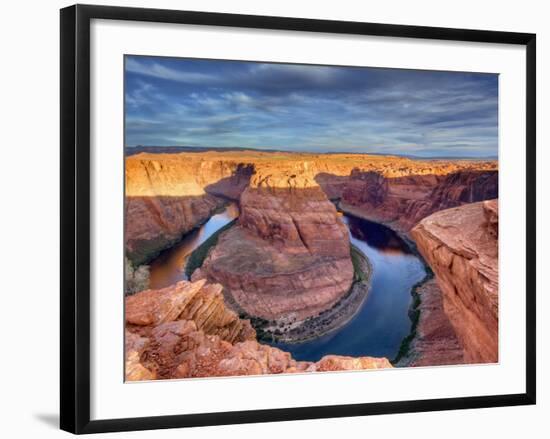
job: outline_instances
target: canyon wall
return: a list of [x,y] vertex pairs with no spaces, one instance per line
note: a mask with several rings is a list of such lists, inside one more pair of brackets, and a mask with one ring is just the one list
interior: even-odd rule
[[416,288],[415,292],[417,296],[410,311],[415,326],[413,331],[408,338],[408,346],[397,363],[399,367],[414,367],[463,364],[465,361],[463,348],[449,319],[444,309],[441,291],[436,280],[432,278]]
[[371,369],[392,367],[387,358],[359,357],[355,358],[332,355],[326,356],[316,363],[296,361],[288,352],[257,343],[255,333],[248,320],[239,319],[235,313],[224,306],[221,284],[205,284],[204,280],[193,283],[184,281],[161,290],[148,290],[126,298],[125,373],[128,381],[197,377],[227,376]]
[[498,197],[498,171],[488,170],[473,170],[467,169],[445,175],[420,175],[401,177],[387,178],[376,172],[362,172],[356,171],[351,173],[348,183],[344,185],[341,194],[341,206],[343,210],[348,210],[374,221],[384,223],[402,232],[406,233],[422,219],[435,212],[464,204],[491,199]]
[[411,234],[417,245],[419,250],[434,272],[442,292],[444,310],[455,330],[464,351],[464,358],[466,363],[490,363],[498,361],[498,200],[489,200],[440,211],[427,217],[411,230]]
[[[389,180],[389,193],[384,196],[389,200],[374,210],[368,209],[370,215],[382,215],[382,219],[406,218],[408,228],[431,211],[425,205],[425,201],[405,212],[407,206],[426,195],[428,188],[432,189],[441,176],[461,170],[496,170],[496,161],[479,162],[463,161],[413,160],[399,157],[355,154],[315,154],[249,151],[163,153],[138,153],[126,157],[125,178],[126,182],[125,223],[125,237],[126,255],[135,266],[148,262],[162,250],[174,244],[184,235],[208,219],[227,199],[239,200],[242,193],[249,185],[252,177],[259,169],[264,178],[282,167],[291,168],[300,163],[308,163],[310,176],[322,189],[329,199],[340,199],[346,193],[343,202],[367,212],[368,201],[364,199],[363,190],[372,194],[375,189],[367,187],[368,181],[362,181],[361,173],[376,172]],[[255,196],[249,192],[249,198]]]
[[[146,262],[162,250],[169,247],[178,241],[187,233],[207,220],[219,208],[225,203],[222,197],[237,199],[242,191],[248,184],[252,169],[236,161],[211,158],[192,153],[182,157],[172,154],[139,154],[126,158],[125,237],[126,256],[136,265]],[[204,189],[211,187],[210,194]]]

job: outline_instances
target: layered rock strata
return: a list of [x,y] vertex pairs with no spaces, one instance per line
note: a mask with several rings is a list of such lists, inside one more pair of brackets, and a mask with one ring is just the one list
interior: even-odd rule
[[206,284],[202,281],[192,283],[184,281],[165,289],[144,291],[126,298],[126,379],[130,381],[178,378],[247,375],[374,369],[392,367],[387,359],[366,357],[355,358],[330,355],[315,363],[295,361],[288,352],[257,343],[254,331],[247,320],[241,320],[223,304],[220,285]]
[[364,173],[357,171],[351,173],[350,178],[342,191],[341,206],[344,210],[349,209],[357,209],[365,216],[375,221],[385,223],[402,232],[406,233],[423,218],[437,211],[474,202],[498,198],[498,171],[463,170],[443,176],[437,175],[424,175],[390,178],[385,178],[381,174],[373,172]]
[[[223,197],[236,199],[247,185],[252,171],[250,167],[231,160],[206,160],[201,156],[190,154],[184,158],[169,154],[140,154],[126,158],[126,170],[125,237],[126,255],[135,265],[140,265],[154,257],[160,251],[171,246],[178,241],[187,233],[204,222],[225,203]],[[205,188],[211,189],[209,194]]]
[[276,152],[244,151],[229,151],[225,152],[207,151],[209,152],[155,153],[143,152],[126,157],[126,219],[125,236],[127,256],[137,266],[148,261],[162,250],[177,242],[182,236],[205,221],[223,202],[223,198],[238,200],[241,194],[248,186],[252,175],[259,170],[264,176],[272,170],[275,174],[279,168],[291,168],[297,164],[307,162],[312,176],[321,186],[330,199],[341,198],[343,192],[350,182],[350,173],[375,171],[387,178],[414,176],[439,176],[462,170],[496,170],[496,162],[446,161],[430,161],[412,160],[398,157],[355,154],[334,154],[326,155]]
[[258,167],[248,187],[241,196],[240,203],[241,213],[237,226],[222,234],[217,245],[211,252],[200,269],[194,274],[193,279],[206,278],[211,282],[218,282],[224,286],[229,302],[249,315],[271,320],[283,317],[304,320],[332,307],[350,289],[353,278],[353,266],[351,262],[349,236],[346,228],[340,219],[335,208],[315,181],[308,162],[302,162],[276,169]]
[[482,202],[469,204],[435,213],[421,221],[411,232],[420,252],[433,270],[443,294],[443,304],[445,312],[454,328],[460,342],[464,349],[464,358],[466,363],[489,363],[498,362],[498,199]]
[[127,326],[140,334],[148,334],[142,329],[158,326],[176,320],[191,320],[195,322],[196,328],[210,335],[215,335],[229,342],[252,340],[256,338],[256,334],[249,321],[240,319],[237,314],[225,307],[223,299],[222,288],[220,284],[204,285],[206,281],[202,280],[194,283],[183,281],[160,290],[147,290],[126,298],[125,311]]

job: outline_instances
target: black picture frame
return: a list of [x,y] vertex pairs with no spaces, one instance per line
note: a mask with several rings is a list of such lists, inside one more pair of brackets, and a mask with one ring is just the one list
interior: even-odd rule
[[[536,404],[536,323],[535,319],[536,287],[535,185],[536,135],[536,34],[336,21],[282,17],[277,17],[103,6],[76,5],[62,9],[60,22],[61,148],[61,223],[61,270],[60,305],[61,317],[60,428],[76,434],[166,428],[356,416]],[[233,412],[190,414],[120,419],[90,420],[90,130],[90,23],[92,19],[120,20],[298,31],[446,40],[521,45],[526,46],[526,140],[527,168],[526,253],[527,257],[526,304],[526,393],[423,400],[275,409]]]

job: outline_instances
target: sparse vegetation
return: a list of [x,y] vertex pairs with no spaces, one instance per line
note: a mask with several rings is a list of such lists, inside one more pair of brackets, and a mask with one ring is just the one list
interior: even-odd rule
[[371,271],[371,267],[369,262],[365,255],[355,246],[351,244],[351,250],[350,250],[354,271],[354,281],[367,281],[370,279]]
[[401,360],[409,354],[412,342],[416,336],[416,331],[420,318],[421,310],[420,312],[421,298],[418,289],[427,281],[433,278],[433,272],[426,265],[426,276],[419,282],[414,285],[411,291],[413,299],[408,314],[411,321],[411,331],[402,341],[398,352],[395,358],[391,362],[394,366]]
[[130,295],[135,293],[141,291],[148,289],[149,285],[149,265],[144,265],[134,266],[132,262],[127,258],[125,258],[125,294]]

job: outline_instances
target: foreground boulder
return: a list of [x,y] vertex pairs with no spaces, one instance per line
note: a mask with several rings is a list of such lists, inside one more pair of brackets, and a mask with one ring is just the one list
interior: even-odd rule
[[411,232],[420,252],[433,270],[442,291],[444,308],[464,350],[465,363],[489,363],[498,362],[498,199],[483,202],[467,204],[457,208],[440,211],[422,220]]
[[177,319],[184,309],[189,304],[204,285],[206,281],[202,281],[194,283],[181,282],[169,287],[158,290],[148,290],[129,296],[126,300],[125,313],[127,322],[131,324],[145,326],[152,325],[156,325]]
[[[258,343],[255,339],[255,333],[248,320],[239,319],[233,312],[225,307],[220,285],[184,281],[162,290],[148,290],[126,298],[126,379],[130,381],[200,377],[251,375],[373,369],[393,367],[386,358],[361,357],[357,358],[329,355],[315,363],[294,360],[289,352]],[[136,307],[143,307],[144,311],[139,311]]]
[[150,328],[178,320],[194,321],[195,329],[199,329],[210,335],[218,335],[221,339],[231,342],[255,339],[255,332],[248,320],[240,319],[237,314],[226,307],[223,300],[222,289],[221,285],[205,285],[205,280],[194,282],[182,281],[163,289],[157,290],[147,290],[126,298],[125,310],[127,327],[134,328],[134,331],[148,335]]

